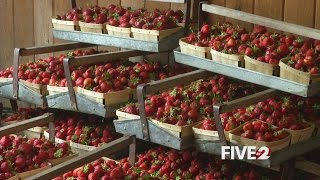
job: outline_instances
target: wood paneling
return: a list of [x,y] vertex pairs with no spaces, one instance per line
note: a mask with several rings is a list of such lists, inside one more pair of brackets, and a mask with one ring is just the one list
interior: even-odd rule
[[[264,1],[255,0],[254,5],[255,3],[254,9],[254,13],[261,16],[272,18],[272,19],[283,20],[283,0],[262,0]],[[272,31],[276,31],[278,30],[269,29]]]
[[[53,43],[52,26],[51,20],[53,15],[53,0],[44,0],[46,1],[40,0],[34,0],[34,26],[35,42],[35,46],[41,46],[51,44]],[[52,55],[52,53],[48,54],[45,54],[36,56],[36,60],[38,58],[47,57],[48,55]]]
[[14,32],[14,19],[12,15],[14,14],[14,5],[12,0],[1,0],[0,3],[0,10],[1,8],[0,15],[0,21],[2,25],[0,27],[0,54],[1,58],[0,63],[0,67],[1,69],[5,69],[7,67],[12,65],[12,61],[14,44],[14,37],[15,39]]
[[[223,22],[225,21],[225,17],[211,14],[209,14],[208,17],[208,21],[211,22],[215,23],[219,22]],[[209,3],[210,3],[221,6],[225,6],[226,4],[226,0],[210,0]]]
[[314,27],[318,29],[320,29],[320,0],[316,0],[316,3],[315,8],[316,6],[315,11],[315,20]]
[[305,1],[297,0],[292,0],[288,1],[289,0],[285,1],[284,16],[284,20],[288,22],[298,24],[309,27],[313,27],[314,25],[314,11],[315,1],[313,0],[303,0]]
[[[253,13],[254,0],[226,0],[226,7],[234,9],[245,12],[252,13]],[[248,23],[242,21],[229,18],[226,18],[226,21],[232,22],[231,23],[236,25],[236,24],[242,27],[244,27],[248,30],[250,30],[252,28],[252,24]]]
[[144,0],[121,0],[121,5],[125,7],[131,7],[132,9],[136,9],[141,8],[145,6],[145,4]]
[[155,8],[162,10],[166,10],[170,9],[170,3],[157,2],[151,1],[146,1],[145,4],[145,8],[148,9],[157,9]]
[[120,5],[120,0],[98,0],[98,5],[101,6],[105,6],[106,7],[111,4],[118,5]]

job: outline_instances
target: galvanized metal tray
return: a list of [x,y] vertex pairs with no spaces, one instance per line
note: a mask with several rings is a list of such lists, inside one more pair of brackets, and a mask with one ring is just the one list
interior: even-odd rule
[[213,72],[228,76],[245,81],[260,85],[271,88],[290,93],[306,97],[312,96],[317,94],[320,90],[320,83],[305,85],[301,84],[274,76],[267,75],[246,69],[238,67],[228,65],[224,64],[211,60],[190,55],[181,53],[180,48],[176,48],[178,49],[174,50],[175,61],[179,63],[191,66]]
[[163,52],[170,51],[178,47],[179,39],[183,37],[185,33],[185,29],[182,29],[176,33],[158,42],[152,42],[139,40],[131,38],[118,37],[106,34],[91,33],[87,32],[75,31],[69,31],[53,29],[53,34],[55,38],[74,41],[92,43],[92,44],[112,46],[124,48],[144,51],[153,52]]
[[[185,138],[179,138],[173,135],[169,132],[162,128],[156,125],[151,121],[148,122],[149,137],[149,141],[158,144],[166,146],[172,148],[180,150],[187,149],[191,147],[192,147],[192,142],[193,136]],[[142,124],[140,119],[133,119],[129,120],[115,120],[113,121],[115,128],[116,132],[120,133],[121,134],[127,134],[134,135],[139,139],[144,139],[143,135]]]
[[61,93],[53,95],[46,96],[49,108],[61,109],[75,111],[90,114],[92,114],[104,117],[114,117],[116,109],[120,108],[123,104],[116,105],[110,106],[106,106],[102,104],[88,99],[84,96],[75,92],[76,101],[77,105],[77,110],[75,110],[71,103],[70,99],[69,92],[63,92],[65,93]]

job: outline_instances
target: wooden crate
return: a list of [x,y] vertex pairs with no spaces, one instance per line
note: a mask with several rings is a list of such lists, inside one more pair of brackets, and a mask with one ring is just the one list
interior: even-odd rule
[[107,25],[107,30],[109,35],[120,37],[130,38],[131,36],[131,28],[116,27],[116,26]]
[[280,76],[281,78],[286,79],[297,82],[303,84],[308,85],[314,83],[320,82],[320,74],[314,75],[312,75],[308,72],[304,72],[291,67],[285,64],[289,59],[282,59],[279,64],[280,68]]
[[105,34],[107,33],[106,24],[101,24],[91,23],[79,22],[80,31],[84,32],[88,32],[95,33]]
[[116,109],[116,115],[118,118],[118,120],[122,120],[135,119],[140,119],[140,116],[138,115],[131,114],[123,112],[122,109],[118,109],[117,111]]
[[80,30],[79,23],[80,22],[74,21],[69,21],[59,20],[52,18],[52,22],[53,26],[54,29],[63,30],[74,31],[78,31]]
[[310,126],[304,129],[298,130],[284,129],[287,131],[291,134],[291,140],[290,144],[294,144],[301,141],[304,141],[310,138],[312,135],[315,129],[315,125],[311,123],[309,123],[305,122],[310,125]]
[[38,93],[42,95],[47,95],[49,94],[47,89],[47,85],[37,84],[31,83],[27,81],[22,80],[18,80],[25,85],[30,89],[37,93]]
[[[48,131],[44,131],[43,134],[44,138],[48,140],[49,139],[49,135]],[[55,137],[55,143],[62,143],[66,142],[66,141]],[[71,147],[71,144],[70,145]]]
[[68,87],[63,87],[53,86],[47,85],[47,90],[49,95],[53,95],[62,93],[64,92],[68,92]]
[[[291,135],[288,131],[284,130],[282,130],[288,133],[288,136],[285,138],[277,141],[269,142],[259,141],[252,139],[245,138],[240,136],[243,126],[248,123],[253,121],[250,121],[232,130],[231,131],[229,135],[230,142],[240,145],[245,146],[255,146],[258,148],[263,147],[261,146],[266,146],[270,148],[272,152],[274,152],[282,149],[290,145]],[[273,126],[273,127],[277,128],[274,126]]]
[[153,122],[153,123],[159,127],[160,127],[167,130],[168,131],[173,135],[180,138],[191,136],[193,135],[192,127],[196,124],[194,124],[183,126],[179,126],[166,123],[163,123],[159,121],[152,119],[149,120]]
[[179,40],[179,44],[181,49],[181,52],[190,55],[197,56],[203,58],[212,59],[211,56],[210,49],[212,48],[208,47],[201,47],[190,44],[187,42],[187,38],[183,38]]
[[52,167],[52,166],[49,162],[48,166],[40,168],[25,172],[21,173],[19,173],[16,175],[20,178],[18,179],[24,180],[22,179],[27,179],[27,178],[39,173],[43,171]]
[[68,156],[63,157],[55,159],[48,159],[48,160],[52,166],[54,166],[62,163],[69,160],[74,158],[78,156],[79,154],[75,152],[71,152],[73,153]]
[[78,87],[77,90],[78,93],[83,95],[87,97],[87,98],[99,103],[102,103],[106,105],[113,105],[128,102],[131,94],[131,90],[128,88],[127,88],[123,90],[113,92],[103,93],[96,92],[84,89],[85,88]]
[[212,60],[215,61],[225,64],[226,64],[238,67],[244,67],[244,56],[242,55],[238,55],[228,54],[217,51],[213,49],[210,50]]
[[0,83],[6,82],[13,81],[13,78],[0,78]]
[[269,75],[278,76],[279,76],[279,66],[277,65],[270,64],[258,61],[247,56],[244,56],[245,64],[245,69],[247,69],[258,72]]
[[134,39],[136,39],[146,41],[156,42],[160,41],[165,38],[177,32],[183,28],[181,27],[177,27],[175,28],[164,30],[148,30],[135,28],[131,28],[132,35]]
[[[219,138],[218,131],[214,131],[201,129],[200,128],[202,124],[202,122],[199,123],[192,127],[193,132],[195,140],[196,139],[198,139],[212,141],[216,141],[220,140]],[[229,140],[229,135],[230,131],[224,131],[225,137],[228,142]]]

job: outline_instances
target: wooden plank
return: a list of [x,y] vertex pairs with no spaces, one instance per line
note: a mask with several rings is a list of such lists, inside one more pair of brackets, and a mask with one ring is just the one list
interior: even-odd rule
[[320,165],[316,163],[309,161],[305,160],[301,159],[303,160],[296,160],[295,164],[295,168],[306,172],[311,173],[315,175],[320,176]]
[[[208,14],[208,20],[207,18],[208,23],[213,24],[215,24],[219,22],[223,22],[225,21],[225,17],[224,16],[220,16],[215,14]],[[214,4],[220,6],[225,7],[226,3],[226,0],[210,0],[209,2],[210,4]]]
[[167,10],[171,8],[171,7],[170,3],[166,2],[158,2],[150,1],[146,1],[145,4],[145,8],[150,11],[152,11],[157,8],[158,9],[163,10]]
[[[253,13],[253,10],[254,0],[226,0],[226,7],[241,11],[251,13]],[[235,25],[240,25],[238,26],[243,27],[247,29],[247,30],[251,30],[252,28],[252,24],[250,23],[244,22],[240,20],[236,20],[231,18],[226,18],[226,21],[228,21]]]
[[111,0],[105,1],[107,0],[98,0],[98,4],[99,6],[108,7],[108,5],[112,4],[116,5],[120,5],[120,0]]
[[[53,2],[53,13],[54,17],[56,15],[63,15],[65,14],[72,8],[70,0],[56,0],[54,1]],[[63,40],[55,38],[54,39],[54,44],[57,44],[71,42],[69,41]],[[54,55],[58,55],[61,53],[54,53]]]
[[285,0],[284,15],[284,21],[300,25],[309,27],[313,27],[314,25],[314,11],[315,1],[313,0],[303,0],[305,1],[297,0]]
[[132,9],[136,9],[143,8],[145,5],[145,1],[143,0],[121,0],[121,6],[126,7],[131,7]]
[[[83,8],[93,6],[98,4],[98,0],[76,0],[77,6],[78,7],[82,7]],[[68,1],[69,3],[69,0]]]
[[284,31],[284,32],[293,33],[299,35],[316,39],[320,39],[320,30],[315,29],[298,25],[292,24],[293,23],[284,22],[260,16],[255,15],[248,13],[238,11],[227,8],[222,8],[218,6],[212,5],[208,5],[204,4],[203,6],[203,10],[207,12],[215,13],[221,15],[241,20],[247,21],[252,23],[257,24],[263,25],[268,27]]
[[[52,13],[53,7],[52,8],[53,0],[44,0],[46,1],[40,0],[34,0],[34,26],[35,42],[35,46],[47,45],[53,43],[52,26],[51,19],[53,15]],[[35,57],[36,59],[41,58],[45,58],[49,56],[54,54],[50,53],[48,54],[38,55]]]
[[[270,18],[278,20],[283,20],[283,1],[281,0],[265,0],[263,1],[255,0],[254,7],[254,14]],[[273,29],[267,28],[271,31],[275,31],[277,30]]]
[[[14,37],[15,35],[14,42],[14,46],[17,47],[30,47],[34,46],[34,21],[33,16],[34,12],[33,9],[34,7],[33,0],[28,0],[22,1],[18,0],[14,0]],[[26,57],[22,57],[20,60],[21,63],[25,63],[27,62],[34,61],[34,55]]]
[[0,69],[4,69],[12,65],[13,56],[14,42],[14,28],[13,21],[14,23],[13,14],[14,13],[13,6],[13,1],[11,0],[1,0],[0,3],[0,10],[1,8],[0,15],[0,21],[2,25],[0,27],[0,60]]
[[40,116],[12,124],[2,127],[0,127],[0,137],[6,135],[13,134],[33,127],[46,125],[54,120],[54,118],[53,114],[49,113],[47,113]]
[[316,6],[314,7],[316,7],[315,11],[316,9],[315,16],[315,22],[314,26],[315,28],[320,29],[320,0],[316,0]]
[[30,180],[35,180],[52,179],[59,175],[72,170],[78,167],[91,162],[102,157],[107,157],[113,154],[114,153],[124,149],[131,144],[134,143],[134,136],[125,136],[120,138],[109,143],[103,145],[97,148],[96,150],[90,151],[84,154],[70,160],[58,165],[44,171],[29,178],[27,179]]

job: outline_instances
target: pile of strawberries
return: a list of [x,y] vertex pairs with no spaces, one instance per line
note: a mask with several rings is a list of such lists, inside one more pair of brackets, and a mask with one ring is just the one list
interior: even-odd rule
[[[187,86],[177,86],[171,90],[162,92],[161,94],[152,95],[148,95],[145,104],[145,108],[146,116],[148,117],[162,122],[179,126],[184,126],[188,124],[192,124],[207,118],[212,118],[213,112],[213,105],[224,101],[228,101],[251,94],[259,90],[256,86],[231,79],[224,76],[218,76],[205,80],[199,80],[194,82]],[[123,111],[132,114],[138,114],[139,110],[135,104],[129,104],[123,108]]]
[[54,122],[55,124],[55,137],[64,140],[68,141],[72,141],[80,144],[97,147],[104,143],[110,142],[117,138],[117,136],[114,131],[113,126],[102,121],[100,117],[89,115],[83,115],[85,114],[80,115],[75,113],[68,113],[70,114],[61,113],[56,117]]
[[[206,179],[234,179],[238,180],[247,179],[257,180],[265,178],[259,171],[259,169],[255,167],[233,161],[229,161],[221,160],[220,157],[210,156],[206,154],[202,154],[196,151],[192,150],[179,151],[172,149],[167,149],[160,147],[158,148],[151,149],[137,156],[137,161],[133,167],[129,163],[127,158],[123,159],[118,162],[107,160],[99,159],[89,164],[66,173],[62,176],[54,178],[54,180],[65,180],[71,178],[95,180],[96,179],[100,179],[105,180],[110,179],[114,179],[118,180],[123,179],[129,179],[133,180],[142,179],[156,179],[154,180],[163,179],[195,179],[199,180]],[[268,177],[276,177],[269,174]]]
[[47,140],[43,139],[30,139],[18,136],[4,136],[0,138],[0,153],[1,157],[0,164],[0,179],[7,179],[19,173],[20,173],[43,167],[48,166],[48,159],[55,159],[63,157],[68,156],[72,153],[70,147],[68,143],[55,144]]

